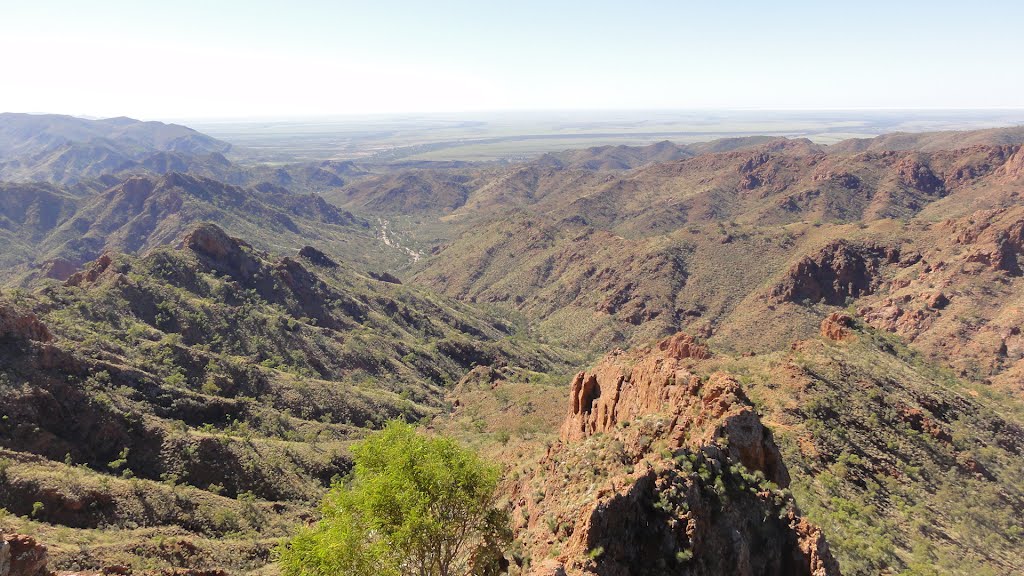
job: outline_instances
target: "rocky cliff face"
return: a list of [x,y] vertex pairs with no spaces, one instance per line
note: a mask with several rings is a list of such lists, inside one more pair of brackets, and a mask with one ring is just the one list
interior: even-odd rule
[[711,355],[706,348],[682,333],[649,348],[608,354],[592,371],[579,373],[572,382],[570,407],[561,431],[561,441],[550,448],[534,475],[517,483],[512,508],[515,531],[534,559],[554,555],[555,561],[533,563],[533,574],[594,574],[623,576],[653,574],[824,575],[839,574],[839,569],[820,530],[801,518],[788,491],[789,475],[769,430],[765,428],[735,379],[721,372],[702,379],[691,368]]
[[790,268],[783,280],[772,292],[772,296],[781,301],[795,302],[808,301],[815,303],[822,302],[832,305],[843,305],[848,298],[854,298],[873,293],[881,282],[881,268],[887,264],[894,264],[900,261],[900,251],[894,248],[872,244],[856,244],[841,239],[829,244],[815,253],[805,257]]

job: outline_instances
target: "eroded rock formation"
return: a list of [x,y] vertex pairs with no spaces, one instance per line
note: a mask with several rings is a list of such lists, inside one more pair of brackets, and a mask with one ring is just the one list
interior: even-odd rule
[[821,335],[832,340],[841,341],[850,337],[851,333],[850,329],[854,323],[853,319],[850,315],[839,312],[834,312],[827,317],[822,323],[820,329]]
[[535,475],[517,483],[512,513],[517,534],[535,557],[555,556],[557,561],[538,564],[533,574],[593,574],[624,576],[655,574],[746,575],[839,575],[839,569],[820,530],[800,517],[792,498],[783,490],[790,478],[772,437],[734,378],[722,372],[700,377],[695,365],[710,356],[708,349],[682,333],[649,347],[629,352],[615,351],[604,358],[592,371],[579,373],[572,382],[569,413],[561,429],[561,442],[551,447]]
[[805,257],[791,267],[780,284],[773,289],[772,296],[779,301],[796,302],[808,301],[814,303],[822,302],[832,305],[843,305],[848,298],[855,298],[873,293],[881,283],[881,268],[887,264],[894,264],[900,261],[899,249],[873,244],[858,244],[839,239],[827,245],[814,254]]
[[19,534],[4,535],[0,541],[0,576],[47,576],[51,574],[47,567],[48,560],[47,549],[30,536]]

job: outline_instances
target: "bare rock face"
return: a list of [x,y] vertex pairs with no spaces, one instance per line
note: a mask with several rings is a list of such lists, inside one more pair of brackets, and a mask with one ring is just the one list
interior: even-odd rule
[[1015,211],[1001,209],[975,212],[966,223],[954,225],[955,243],[971,247],[968,261],[980,263],[992,269],[1005,272],[1012,276],[1024,275],[1021,259],[1024,254],[1024,217]]
[[841,305],[846,303],[847,298],[855,298],[873,293],[881,283],[881,270],[884,265],[897,263],[900,259],[900,250],[875,244],[856,244],[841,239],[829,244],[814,254],[804,257],[789,270],[781,283],[772,290],[772,297],[778,301],[793,302],[808,301],[814,303],[822,302],[832,305]]
[[44,277],[62,281],[66,280],[80,268],[73,261],[63,258],[54,258],[43,263],[40,267],[40,271]]
[[910,188],[934,195],[945,193],[945,184],[943,180],[933,173],[929,166],[911,157],[906,157],[897,166],[898,179],[901,184]]
[[371,271],[369,274],[372,278],[379,281],[388,283],[393,284],[402,284],[401,280],[395,276],[387,272],[376,273]]
[[[838,575],[839,569],[820,530],[800,517],[791,498],[780,490],[790,479],[774,441],[734,378],[721,372],[702,378],[690,370],[710,355],[705,347],[681,333],[647,348],[609,353],[592,371],[579,373],[572,382],[569,412],[561,431],[561,441],[550,449],[533,477],[519,480],[512,498],[516,532],[534,558],[554,555],[556,560],[536,566],[530,574],[633,576],[663,574],[778,576],[787,575]],[[554,549],[555,539],[564,543]]]
[[104,254],[99,258],[90,264],[87,269],[75,273],[68,277],[64,284],[70,286],[80,286],[96,282],[108,269],[112,263],[111,255]]
[[1024,147],[1018,147],[1015,152],[998,171],[998,174],[1003,177],[1006,181],[1013,181],[1024,177]]
[[3,545],[0,549],[0,576],[47,576],[51,574],[47,567],[48,557],[46,547],[36,542],[34,538],[24,535],[15,534],[3,536]]
[[664,414],[673,416],[673,427],[667,437],[669,449],[707,445],[724,434],[729,436],[728,455],[751,469],[763,470],[768,478],[781,486],[789,485],[789,477],[769,431],[763,427],[735,379],[725,374],[716,374],[705,382],[686,368],[686,360],[707,359],[710,355],[706,348],[683,333],[662,340],[651,349],[642,349],[632,353],[614,352],[601,361],[591,373],[581,372],[572,381],[570,410],[561,430],[563,442],[577,441],[599,433],[613,432],[620,424],[651,414]]
[[10,306],[0,303],[0,340],[27,340],[39,342],[49,342],[53,339],[48,328],[33,314],[29,312],[21,312]]
[[839,312],[835,312],[826,317],[823,321],[820,329],[821,335],[831,340],[840,341],[847,339],[852,334],[850,329],[853,325],[853,318],[847,314]]
[[182,245],[208,261],[215,269],[227,273],[237,279],[246,279],[252,276],[259,268],[259,264],[256,258],[249,253],[252,249],[250,245],[240,239],[229,236],[224,230],[213,224],[206,223],[197,226],[184,236]]

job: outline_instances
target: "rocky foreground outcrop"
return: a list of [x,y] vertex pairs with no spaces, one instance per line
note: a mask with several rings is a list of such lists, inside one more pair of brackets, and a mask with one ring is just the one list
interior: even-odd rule
[[0,576],[48,576],[52,573],[47,568],[48,556],[46,547],[36,542],[35,538],[19,534],[4,535],[0,541]]
[[682,333],[649,348],[608,354],[592,371],[579,373],[572,382],[569,412],[561,430],[561,441],[552,446],[532,474],[515,483],[512,513],[515,533],[528,550],[528,558],[515,558],[534,575],[593,574],[620,576],[656,574],[733,575],[835,575],[841,572],[820,529],[801,518],[788,491],[789,476],[770,431],[764,426],[736,380],[727,374],[698,375],[697,364],[711,356],[706,348]]

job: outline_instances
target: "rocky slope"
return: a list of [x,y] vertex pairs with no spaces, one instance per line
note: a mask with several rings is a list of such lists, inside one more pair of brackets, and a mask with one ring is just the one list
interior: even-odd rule
[[200,221],[215,222],[236,234],[245,234],[263,248],[296,250],[309,243],[317,243],[336,257],[352,256],[357,263],[371,260],[377,244],[368,222],[330,204],[318,195],[293,194],[276,187],[243,188],[202,177],[173,172],[160,176],[132,176],[101,191],[82,197],[73,197],[66,190],[42,185],[8,185],[3,202],[6,220],[0,221],[17,243],[2,254],[20,265],[6,269],[1,277],[9,282],[42,276],[62,280],[88,262],[109,251],[137,254],[173,243],[191,226]]
[[[841,573],[820,529],[802,519],[786,489],[791,480],[770,432],[765,428],[734,377],[719,372],[704,380],[690,369],[711,355],[706,348],[681,333],[650,348],[609,354],[590,372],[579,372],[571,384],[569,409],[559,440],[537,464],[535,472],[516,483],[511,499],[516,532],[532,560],[531,574],[808,574],[821,575]],[[555,561],[540,561],[551,555]]]
[[[6,399],[0,411],[0,508],[46,526],[71,528],[48,542],[56,568],[100,568],[110,563],[249,568],[266,562],[269,549],[290,524],[306,517],[331,480],[347,470],[346,442],[390,418],[417,419],[443,409],[443,391],[476,364],[515,366],[526,371],[551,371],[573,357],[569,353],[514,338],[515,328],[501,320],[411,287],[371,278],[309,246],[293,257],[273,258],[211,224],[190,229],[177,249],[162,248],[142,258],[106,254],[66,281],[34,293],[6,292],[0,308],[0,393]],[[170,551],[130,549],[148,534],[182,538],[196,549],[192,559],[174,559]],[[103,536],[111,527],[134,534],[131,539],[80,551],[74,542]]]

